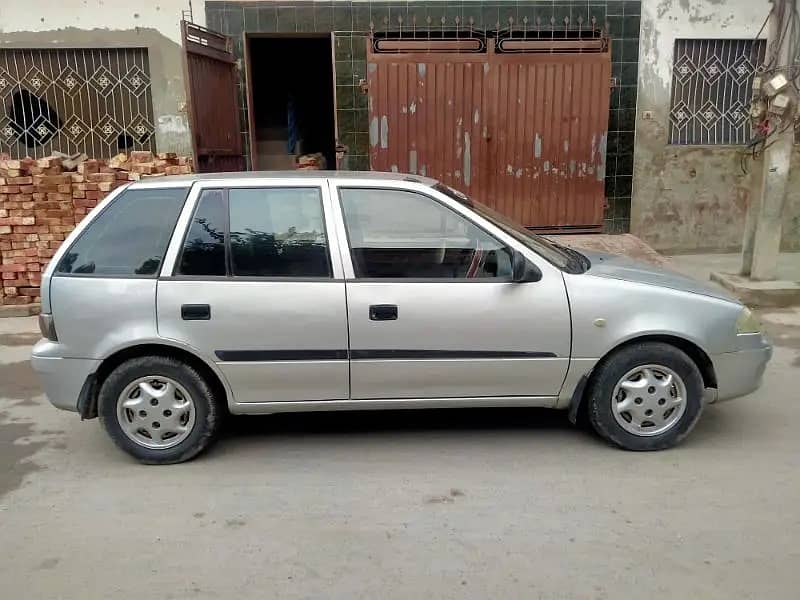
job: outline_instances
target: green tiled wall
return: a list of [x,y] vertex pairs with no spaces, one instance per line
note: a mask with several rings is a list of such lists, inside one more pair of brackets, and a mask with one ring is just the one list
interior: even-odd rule
[[[599,26],[607,25],[612,41],[612,75],[616,82],[612,90],[608,133],[606,194],[608,198],[604,229],[609,232],[623,232],[629,230],[641,3],[637,0],[515,1],[402,1],[398,2],[362,1],[230,2],[207,0],[205,4],[207,28],[233,36],[237,55],[243,57],[243,33],[335,32],[336,94],[339,140],[350,149],[347,168],[362,170],[369,169],[367,99],[358,86],[359,79],[366,79],[366,40],[370,31],[425,29],[432,27],[490,29],[513,27],[517,29],[590,27],[593,22]],[[243,142],[249,159],[246,98],[244,82],[240,82],[239,91]]]

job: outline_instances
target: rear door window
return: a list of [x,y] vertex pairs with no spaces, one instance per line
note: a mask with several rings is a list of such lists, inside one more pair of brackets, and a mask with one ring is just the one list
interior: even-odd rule
[[331,263],[324,222],[321,191],[319,187],[293,188],[252,188],[210,189],[203,192],[186,236],[177,271],[177,275],[279,278],[332,278]]
[[322,199],[319,188],[264,188],[260,189],[229,189],[231,267],[233,276],[266,277],[331,277],[331,268],[323,217]]
[[188,192],[188,188],[167,188],[163,189],[137,189],[124,192],[99,214],[88,226],[60,260],[55,272],[59,274],[130,277],[154,277],[158,274],[169,241]]

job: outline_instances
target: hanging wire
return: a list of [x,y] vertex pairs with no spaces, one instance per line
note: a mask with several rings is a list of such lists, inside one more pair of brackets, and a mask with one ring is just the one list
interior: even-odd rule
[[[770,77],[780,73],[784,74],[796,93],[800,93],[800,11],[796,0],[774,0],[770,10],[754,39],[758,40],[771,18],[778,18],[776,29],[778,33],[777,38],[769,44],[764,62],[758,70],[758,74],[763,78]],[[750,105],[767,104],[767,112],[753,124],[754,135],[742,151],[740,164],[743,172],[747,173],[746,163],[748,159],[757,159],[776,142],[779,137],[791,128],[797,130],[800,113],[796,108],[792,109],[795,114],[783,117],[778,115],[771,116],[768,111],[768,98],[760,91],[755,91]],[[788,64],[778,64],[781,54],[788,53]]]

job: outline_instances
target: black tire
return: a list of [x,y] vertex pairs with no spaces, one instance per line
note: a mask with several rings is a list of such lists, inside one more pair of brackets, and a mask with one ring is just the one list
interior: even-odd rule
[[[98,414],[103,427],[117,446],[141,462],[147,464],[171,464],[183,462],[191,459],[207,448],[214,440],[218,432],[223,411],[220,407],[211,387],[205,379],[191,366],[179,360],[161,356],[152,356],[131,359],[117,366],[105,380],[100,389],[98,399]],[[191,433],[182,441],[173,447],[162,449],[152,449],[138,444],[127,436],[118,420],[117,413],[117,402],[119,397],[129,384],[139,378],[153,375],[168,377],[179,383],[188,391],[194,403],[195,419]]]
[[[704,386],[702,376],[693,360],[681,350],[667,343],[645,342],[628,345],[610,355],[599,364],[592,376],[586,400],[588,417],[595,431],[605,439],[622,448],[635,451],[646,451],[667,449],[679,444],[691,431],[699,418],[704,406]],[[680,376],[686,389],[686,407],[682,416],[668,429],[659,435],[643,436],[626,431],[617,421],[612,411],[613,393],[617,384],[624,375],[634,368],[648,364],[661,365],[670,369]]]

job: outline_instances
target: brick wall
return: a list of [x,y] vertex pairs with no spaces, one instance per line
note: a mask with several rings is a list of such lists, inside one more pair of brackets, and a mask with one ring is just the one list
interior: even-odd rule
[[191,173],[191,160],[171,154],[154,155],[149,152],[133,152],[129,155],[121,154],[109,160],[86,160],[75,166],[57,157],[13,160],[0,158],[0,289],[0,304],[17,305],[39,302],[41,273],[59,246],[80,220],[112,190],[131,181],[142,178]]

